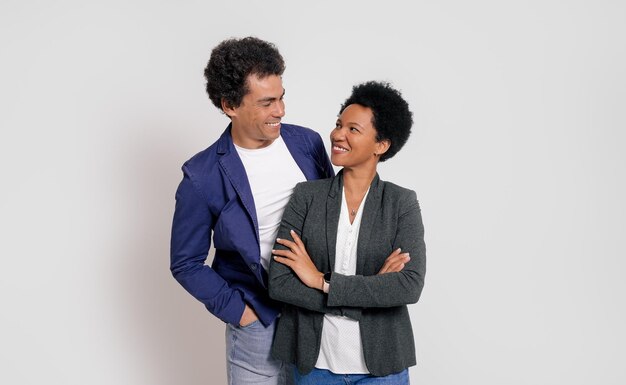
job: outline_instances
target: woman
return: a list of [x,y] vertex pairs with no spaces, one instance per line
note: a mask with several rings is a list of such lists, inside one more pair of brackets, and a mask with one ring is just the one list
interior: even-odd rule
[[425,248],[420,210],[415,192],[378,179],[377,164],[394,156],[409,137],[413,116],[401,94],[386,83],[368,82],[354,87],[352,94],[343,104],[335,128],[331,133],[332,163],[343,168],[334,178],[298,184],[284,213],[270,267],[269,292],[271,297],[285,303],[277,328],[272,351],[275,357],[296,364],[295,377],[298,384],[331,384],[350,375],[353,383],[408,384],[408,367],[416,364],[412,329],[406,304],[417,302],[423,286],[425,271]]

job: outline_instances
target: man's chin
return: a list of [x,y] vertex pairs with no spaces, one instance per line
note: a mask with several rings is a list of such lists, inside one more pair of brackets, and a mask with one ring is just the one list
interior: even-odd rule
[[276,128],[272,127],[268,129],[266,129],[264,133],[266,138],[269,140],[273,140],[277,139],[280,135],[280,130],[281,126],[279,124]]

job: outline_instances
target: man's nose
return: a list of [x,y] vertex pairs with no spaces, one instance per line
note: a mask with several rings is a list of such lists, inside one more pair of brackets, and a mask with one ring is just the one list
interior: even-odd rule
[[285,114],[285,106],[284,101],[280,100],[276,103],[275,102],[275,107],[273,112],[273,116],[282,118]]

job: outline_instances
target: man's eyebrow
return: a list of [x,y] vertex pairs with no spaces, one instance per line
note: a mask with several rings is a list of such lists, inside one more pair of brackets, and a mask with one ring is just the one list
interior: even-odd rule
[[[275,97],[267,97],[259,99],[258,98],[258,102],[261,102],[274,101],[278,99]],[[284,97],[285,94],[285,90],[283,90],[283,92],[280,98]]]

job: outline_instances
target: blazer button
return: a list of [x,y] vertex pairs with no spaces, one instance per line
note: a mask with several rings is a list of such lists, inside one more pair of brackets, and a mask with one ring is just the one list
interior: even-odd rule
[[258,264],[254,263],[253,262],[250,266],[251,270],[255,271],[257,268]]

